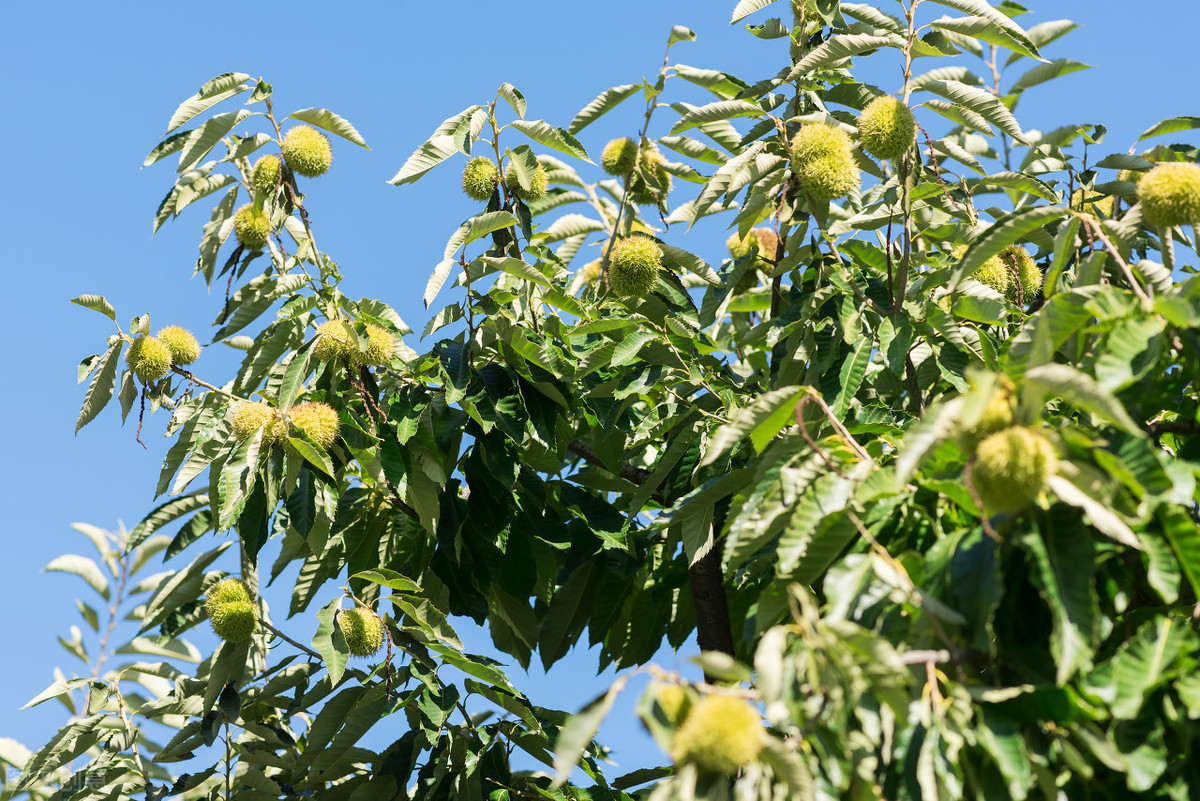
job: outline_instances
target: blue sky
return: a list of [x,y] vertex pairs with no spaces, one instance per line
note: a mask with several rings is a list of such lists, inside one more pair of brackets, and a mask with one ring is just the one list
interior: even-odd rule
[[[668,30],[676,23],[693,28],[699,40],[674,47],[671,62],[725,70],[752,82],[775,72],[785,57],[780,42],[761,42],[727,21],[734,0],[617,0],[584,4],[554,2],[360,3],[342,7],[297,0],[286,5],[246,3],[222,23],[231,6],[213,6],[211,12],[177,4],[9,2],[0,13],[0,65],[7,77],[0,174],[8,307],[0,321],[9,356],[0,394],[0,423],[7,435],[0,484],[7,552],[0,566],[0,609],[5,610],[8,659],[0,660],[0,734],[40,746],[65,719],[59,706],[15,711],[52,681],[52,667],[76,668],[53,639],[77,621],[73,600],[83,583],[40,569],[60,552],[90,553],[87,541],[68,527],[75,520],[113,529],[121,518],[131,527],[152,507],[152,491],[167,441],[161,438],[165,416],[148,419],[140,447],[113,407],[76,437],[71,434],[84,390],[74,382],[78,360],[103,348],[109,321],[66,301],[79,293],[106,294],[125,325],[131,315],[151,312],[153,325],[182,324],[205,336],[220,300],[190,275],[208,206],[201,202],[151,238],[152,215],[174,176],[168,163],[139,169],[178,103],[217,73],[240,70],[274,83],[277,112],[314,106],[330,108],[350,120],[372,146],[370,152],[336,141],[333,170],[309,187],[309,204],[322,248],[343,266],[345,294],[384,298],[419,332],[428,318],[418,297],[448,235],[477,206],[458,189],[459,161],[436,170],[416,185],[394,188],[385,182],[446,116],[492,98],[500,82],[514,83],[529,99],[529,116],[563,126],[601,90],[657,72]],[[1200,114],[1195,84],[1200,5],[1193,0],[1156,0],[1134,25],[1127,0],[1029,0],[1024,25],[1067,16],[1084,26],[1046,51],[1094,65],[1027,94],[1017,114],[1026,129],[1099,122],[1110,128],[1099,154],[1126,150],[1139,132],[1163,117]],[[513,678],[543,705],[574,709],[607,685],[610,675],[595,679],[595,654],[575,653],[545,679],[513,669]],[[654,761],[655,751],[623,708],[606,731],[624,771]],[[594,155],[611,136],[635,134],[642,106],[633,99],[580,136]],[[725,236],[720,222],[681,238],[680,245],[717,262]],[[199,370],[210,376],[229,376],[237,354],[217,344],[203,355]],[[869,73],[886,91],[899,89],[899,71],[892,61]],[[307,642],[309,621],[295,620],[286,630]],[[1197,141],[1195,134],[1154,141]]]

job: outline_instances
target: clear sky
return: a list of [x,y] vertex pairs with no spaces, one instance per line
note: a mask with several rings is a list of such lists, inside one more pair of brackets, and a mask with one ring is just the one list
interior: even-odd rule
[[[150,220],[174,177],[170,162],[139,170],[178,103],[219,72],[242,71],[274,83],[276,112],[327,106],[352,121],[373,149],[368,152],[336,140],[333,169],[307,189],[320,246],[342,265],[346,295],[382,297],[418,332],[428,319],[418,297],[448,235],[477,207],[457,187],[461,160],[445,165],[414,186],[393,187],[385,183],[443,119],[471,104],[489,102],[501,82],[510,81],[529,98],[529,116],[563,126],[601,90],[657,72],[669,27],[681,23],[698,32],[697,42],[675,45],[672,62],[725,70],[753,82],[776,72],[785,57],[780,41],[761,42],[728,21],[734,0],[643,0],[416,3],[244,3],[236,6],[10,0],[0,8],[0,66],[7,77],[0,137],[0,215],[8,301],[0,325],[9,359],[0,381],[0,423],[5,433],[0,483],[5,554],[0,563],[0,601],[7,643],[0,665],[0,734],[39,747],[66,718],[60,706],[16,710],[51,682],[54,665],[77,669],[54,639],[78,621],[73,601],[83,582],[39,570],[60,552],[91,554],[88,542],[68,527],[75,520],[113,529],[120,518],[131,528],[148,510],[165,447],[163,414],[146,421],[144,449],[134,441],[135,422],[122,428],[114,405],[76,438],[71,431],[84,393],[74,374],[80,358],[102,350],[111,327],[104,317],[66,302],[78,293],[106,294],[124,326],[131,315],[151,312],[153,326],[185,324],[204,340],[220,298],[189,278],[209,204],[199,203],[152,238]],[[1165,116],[1200,115],[1198,90],[1200,4],[1193,0],[1156,0],[1141,4],[1135,21],[1128,0],[1028,0],[1024,26],[1067,16],[1083,26],[1045,51],[1049,58],[1072,58],[1094,66],[1027,93],[1017,114],[1025,129],[1102,122],[1111,133],[1099,153],[1125,151],[1141,131]],[[512,667],[512,678],[540,704],[574,710],[608,684],[611,674],[595,678],[595,655],[576,652],[544,679]],[[656,750],[623,708],[604,732],[624,771],[656,761]],[[635,98],[582,133],[582,142],[595,155],[611,136],[636,135],[642,108]],[[716,262],[725,238],[720,222],[682,237],[680,245]],[[223,383],[239,355],[219,344],[205,351],[197,369]],[[892,63],[869,74],[887,91],[899,89],[899,73]],[[298,618],[284,629],[307,642],[310,621]],[[1198,141],[1195,132],[1153,142]]]

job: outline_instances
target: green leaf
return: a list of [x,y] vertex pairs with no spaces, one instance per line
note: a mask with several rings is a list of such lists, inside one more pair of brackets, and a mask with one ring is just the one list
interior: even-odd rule
[[309,108],[294,112],[284,119],[294,119],[305,122],[341,137],[365,149],[370,149],[363,138],[351,123],[335,113],[327,109],[317,108]]
[[407,577],[393,570],[386,568],[379,568],[355,573],[350,579],[366,581],[403,592],[420,594],[421,586]]
[[1017,94],[1031,87],[1067,74],[1090,68],[1087,64],[1069,59],[1057,59],[1046,63],[1035,66],[1021,76],[1009,91],[1013,94]]
[[427,283],[423,298],[427,309],[446,281],[455,262],[453,257],[457,250],[485,235],[517,224],[517,219],[509,211],[492,211],[480,214],[470,218],[461,225],[449,239],[444,249],[443,260],[436,266]]
[[939,81],[934,80],[923,84],[922,89],[938,95],[992,123],[1020,143],[1025,143],[1023,132],[1012,114],[997,97],[986,90],[956,81],[949,80]]
[[1080,218],[1073,216],[1061,226],[1056,236],[1054,246],[1054,255],[1044,277],[1043,291],[1044,297],[1048,300],[1054,295],[1058,287],[1059,278],[1067,267],[1075,254],[1075,241],[1081,222]]
[[993,21],[979,16],[961,18],[944,17],[930,22],[931,27],[970,37],[1000,46],[1025,56],[1037,59],[1036,51],[1015,38]]
[[832,37],[807,53],[790,71],[785,78],[785,82],[791,82],[799,79],[818,69],[831,65],[848,58],[885,47],[902,47],[904,41],[893,35],[884,36],[863,34],[840,34]]
[[574,156],[590,163],[591,159],[582,145],[573,135],[564,129],[552,126],[541,120],[531,121],[519,120],[513,122],[510,126],[537,142],[551,148]]
[[713,122],[737,117],[752,116],[761,116],[765,113],[758,105],[742,100],[721,100],[701,106],[692,108],[677,121],[670,131],[671,135],[676,135],[686,130]]
[[862,21],[876,28],[903,36],[907,31],[905,24],[900,20],[879,10],[874,6],[864,4],[841,2],[839,7],[842,12]]
[[979,186],[998,186],[1017,190],[1043,199],[1053,203],[1058,202],[1058,195],[1055,190],[1045,183],[1031,176],[1022,173],[1010,172],[1001,172],[976,180],[967,180],[968,186],[973,188]]
[[1094,572],[1095,551],[1093,542],[1086,532],[1067,522],[1075,512],[1052,516],[1049,525],[1036,526],[1020,540],[1033,557],[1032,577],[1048,606],[1052,617],[1051,649],[1056,665],[1056,685],[1062,687],[1076,673],[1090,669],[1093,607],[1091,584]]
[[772,4],[776,0],[739,0],[732,13],[730,24],[734,24],[748,16]]
[[153,148],[147,155],[143,163],[143,167],[149,166],[168,156],[182,149],[185,145],[193,132],[192,130],[185,130],[169,136]]
[[329,454],[319,445],[306,438],[300,437],[288,437],[288,444],[310,464],[314,466],[332,479],[335,475],[334,468]]
[[188,121],[224,100],[247,90],[250,75],[241,73],[225,73],[207,82],[198,93],[184,101],[172,116],[168,124],[167,135]]
[[156,531],[171,522],[187,514],[204,508],[209,505],[209,497],[205,491],[199,491],[182,497],[173,499],[159,506],[143,519],[131,532],[126,547],[126,551],[130,552],[137,547]]
[[570,773],[579,762],[591,743],[603,720],[611,710],[618,695],[627,681],[633,674],[627,673],[618,677],[606,692],[593,700],[577,713],[569,718],[560,730],[554,745],[556,775],[551,788],[561,787],[566,781]]
[[696,37],[695,33],[687,27],[680,25],[674,25],[670,32],[667,47],[669,48],[676,43],[683,41],[694,41]]
[[335,686],[341,681],[350,655],[341,627],[336,624],[335,617],[342,603],[340,595],[317,612],[318,627],[312,639],[312,647],[320,653],[328,671],[331,685]]
[[216,144],[239,124],[254,113],[244,109],[236,112],[228,112],[214,116],[192,132],[182,150],[176,171],[181,173],[194,165],[210,152]]
[[1041,59],[1037,47],[1026,32],[1004,14],[993,7],[983,0],[932,0],[942,5],[953,8],[968,14],[985,18],[993,23],[1027,49],[1031,57]]
[[790,386],[769,391],[760,395],[747,405],[735,411],[728,422],[722,425],[713,435],[698,466],[703,467],[712,463],[733,446],[751,436],[756,448],[770,440],[784,427],[792,423],[796,404],[805,391],[804,387]]
[[959,263],[953,268],[946,287],[950,292],[954,292],[963,278],[972,274],[989,258],[997,254],[1009,245],[1025,239],[1027,235],[1049,223],[1069,214],[1069,208],[1058,206],[1047,206],[1018,211],[997,220],[976,242],[971,245]]
[[64,554],[54,559],[43,569],[47,572],[62,572],[74,574],[82,578],[99,594],[107,601],[110,597],[110,592],[107,580],[97,564],[92,560],[83,556],[72,554]]
[[527,107],[527,102],[523,94],[510,83],[504,82],[498,90],[498,96],[504,99],[512,108],[519,118],[524,118]]
[[[1052,363],[1032,368],[1025,373],[1024,386],[1029,389],[1054,395],[1083,410],[1093,414],[1120,429],[1136,436],[1146,436],[1142,430],[1126,411],[1122,403],[1114,395],[1103,388],[1096,380],[1068,365]],[[1040,402],[1033,404],[1040,407]]]
[[1112,659],[1112,687],[1097,688],[1103,694],[1113,693],[1110,707],[1113,717],[1119,719],[1131,719],[1137,716],[1151,688],[1163,680],[1177,658],[1187,637],[1186,630],[1182,624],[1166,616],[1143,623],[1135,635],[1122,645]]
[[76,433],[98,415],[111,398],[115,387],[115,377],[123,340],[117,340],[106,352],[85,394],[85,398],[75,426]]
[[[840,418],[844,417],[858,391],[862,386],[871,357],[874,343],[871,337],[859,337],[852,354],[843,360],[839,373],[839,387],[838,394],[830,405],[836,415]],[[755,439],[756,448],[762,449]]]
[[115,309],[103,296],[93,295],[80,295],[70,300],[71,303],[88,308],[103,314],[116,322]]
[[255,485],[259,455],[262,447],[265,429],[260,428],[254,435],[240,444],[222,467],[218,480],[219,484],[217,526],[218,530],[231,528],[237,520],[244,508]]
[[590,102],[574,117],[567,130],[571,134],[576,134],[601,116],[614,108],[625,99],[631,96],[642,88],[642,84],[626,84],[607,89]]
[[1138,137],[1138,141],[1157,136],[1192,129],[1200,128],[1200,117],[1190,116],[1181,116],[1164,119],[1149,128]]
[[416,181],[427,172],[457,152],[464,152],[459,147],[458,138],[463,132],[472,130],[477,113],[486,116],[482,106],[473,105],[444,121],[425,143],[420,146],[406,161],[400,170],[388,183],[398,186]]
[[[1030,40],[1040,49],[1079,27],[1075,22],[1065,19],[1053,20],[1040,23],[1029,28],[1027,34]],[[1006,67],[1023,57],[1020,53],[1012,53],[1005,62]]]
[[1124,545],[1140,550],[1144,547],[1126,522],[1104,502],[1089,495],[1082,489],[1064,477],[1055,475],[1048,480],[1048,489],[1055,499],[1083,510],[1088,520],[1097,530]]

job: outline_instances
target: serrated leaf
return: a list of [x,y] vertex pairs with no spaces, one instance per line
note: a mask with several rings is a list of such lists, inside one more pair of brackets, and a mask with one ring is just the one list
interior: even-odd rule
[[96,295],[80,295],[70,300],[71,303],[88,308],[103,314],[115,322],[115,309],[107,299],[102,296]]
[[1020,143],[1024,143],[1024,135],[1018,123],[1011,113],[998,98],[986,90],[956,81],[928,81],[921,89],[943,97],[995,125]]
[[455,136],[463,129],[469,130],[476,111],[482,111],[482,106],[473,105],[444,121],[425,143],[420,146],[406,161],[400,170],[388,183],[398,186],[416,181],[427,172],[457,152],[461,152]]
[[349,650],[342,632],[335,619],[341,604],[341,596],[331,601],[317,613],[318,627],[312,639],[312,646],[320,654],[327,668],[331,685],[335,686],[340,682],[349,659]]
[[335,475],[331,458],[321,446],[307,439],[299,437],[288,437],[288,444],[307,461],[331,478]]
[[1037,59],[1036,51],[1028,47],[992,21],[982,17],[972,16],[964,18],[955,18],[943,17],[930,23],[931,27],[969,37],[1000,46],[1025,56]]
[[1161,120],[1149,128],[1138,137],[1138,141],[1157,136],[1185,130],[1200,128],[1200,117],[1190,116],[1180,116]]
[[86,392],[83,404],[75,426],[76,433],[84,426],[94,419],[97,415],[111,399],[115,386],[116,372],[123,341],[118,339],[106,352]]
[[156,508],[141,521],[130,534],[125,551],[130,552],[136,548],[156,531],[173,521],[187,514],[204,508],[209,505],[209,497],[205,491],[200,491],[188,495],[170,500]]
[[1031,52],[1031,57],[1041,59],[1037,47],[1024,30],[1004,14],[983,0],[932,0],[942,5],[976,16],[982,17],[992,22]]
[[607,89],[586,105],[574,118],[567,129],[569,133],[576,134],[585,127],[612,109],[642,88],[642,84],[626,84]]
[[194,165],[210,151],[225,136],[235,127],[254,113],[243,109],[235,112],[228,112],[214,116],[192,132],[182,150],[176,172],[183,172]]
[[739,0],[732,13],[730,24],[734,24],[748,16],[772,4],[775,0]]
[[72,554],[64,554],[54,559],[43,570],[47,572],[62,572],[74,574],[82,578],[98,593],[107,601],[110,597],[110,592],[107,580],[97,564],[92,560],[83,556]]
[[527,102],[523,94],[510,83],[504,82],[498,90],[498,96],[507,101],[519,118],[524,118],[527,107]]
[[510,126],[537,142],[551,148],[574,156],[590,163],[591,159],[582,145],[572,134],[565,130],[551,125],[541,120],[530,121],[522,120],[513,121]]
[[1146,435],[1129,415],[1118,398],[1104,388],[1092,377],[1068,365],[1051,363],[1034,367],[1025,373],[1024,385],[1034,390],[1038,390],[1060,398],[1085,411],[1092,413],[1121,430],[1139,437]]
[[579,712],[569,718],[559,731],[553,750],[555,756],[554,763],[556,774],[552,787],[556,788],[562,785],[582,757],[598,731],[601,723],[611,710],[616,699],[631,674],[628,673],[617,678],[607,692],[590,702]]
[[998,220],[974,243],[970,246],[960,262],[952,268],[950,277],[946,286],[950,292],[954,292],[962,280],[976,271],[989,258],[997,254],[1007,246],[1023,239],[1031,232],[1070,213],[1066,207],[1058,206],[1043,206],[1012,213]]
[[728,422],[719,427],[707,444],[704,455],[697,466],[702,467],[712,463],[733,446],[752,435],[755,443],[765,443],[774,437],[782,427],[790,423],[797,402],[804,393],[804,387],[790,386],[769,391],[760,395],[747,405],[735,411]]
[[284,119],[294,119],[305,122],[341,137],[365,149],[370,149],[361,135],[350,122],[330,110],[321,108],[309,108],[294,112]]
[[198,93],[184,101],[172,116],[165,133],[169,134],[186,122],[226,99],[245,91],[249,88],[246,83],[251,77],[246,73],[225,73],[207,82]]
[[1067,74],[1090,68],[1090,65],[1069,59],[1057,59],[1035,66],[1021,76],[1011,88],[1009,93],[1016,94],[1022,92],[1026,89]]
[[675,135],[691,128],[722,120],[739,117],[750,116],[761,116],[765,113],[758,105],[742,100],[722,100],[693,108],[683,115],[672,128],[670,134]]
[[815,70],[825,67],[847,58],[885,47],[901,47],[904,42],[897,37],[862,34],[842,34],[834,36],[809,52],[794,66],[786,76],[785,81],[792,82]]
[[194,131],[186,130],[174,134],[166,138],[152,149],[145,158],[142,167],[149,166],[168,156],[182,149]]

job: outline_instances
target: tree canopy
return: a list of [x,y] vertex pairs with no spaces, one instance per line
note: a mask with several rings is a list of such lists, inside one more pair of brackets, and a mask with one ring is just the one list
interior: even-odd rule
[[[442,122],[390,179],[403,192],[422,181],[459,181],[479,212],[455,225],[422,291],[429,318],[418,337],[383,298],[347,298],[337,257],[320,249],[309,210],[340,202],[315,183],[339,148],[368,146],[351,122],[323,107],[277,112],[266,79],[226,72],[182,102],[144,166],[175,164],[175,179],[153,218],[156,230],[194,204],[211,205],[194,269],[220,296],[210,339],[246,353],[232,377],[194,367],[204,349],[192,333],[142,312],[129,322],[97,294],[72,300],[112,320],[112,336],[78,367],[86,388],[77,431],[112,404],[145,436],[162,408],[171,445],[155,491],[163,501],[128,533],[82,526],[98,557],[62,556],[50,568],[79,575],[98,596],[78,606],[100,647],[63,639],[89,672],[57,681],[29,703],[64,702],[72,719],[39,749],[0,740],[0,761],[23,771],[9,798],[619,799],[1192,798],[1200,792],[1193,742],[1200,734],[1200,543],[1196,483],[1200,468],[1200,281],[1191,265],[1200,215],[1200,149],[1163,138],[1200,127],[1200,116],[1155,122],[1127,150],[1113,150],[1100,124],[1027,131],[1015,113],[1022,95],[1085,65],[1039,52],[1074,27],[1068,19],[1021,27],[1022,5],[981,0],[907,0],[882,6],[826,0],[740,0],[731,16],[758,39],[787,39],[788,59],[773,76],[750,79],[673,61],[694,32],[675,26],[656,76],[605,90],[569,121],[529,119],[526,96],[509,83]],[[513,686],[499,661],[467,652],[451,623],[469,617],[518,665],[551,668],[575,645],[599,646],[599,665],[652,673],[637,714],[664,751],[663,767],[610,776],[596,731],[630,676],[579,709],[549,710]],[[681,649],[695,637],[703,682],[647,664],[664,643]],[[579,134],[605,113],[628,119],[628,134],[589,154]],[[695,226],[727,227],[729,254],[688,252],[680,235]],[[897,86],[862,83],[854,69],[868,57],[898,60]],[[258,590],[295,575],[287,608],[272,608]],[[204,654],[186,636],[208,621],[221,643]],[[701,106],[672,98],[682,84],[711,95]]]

